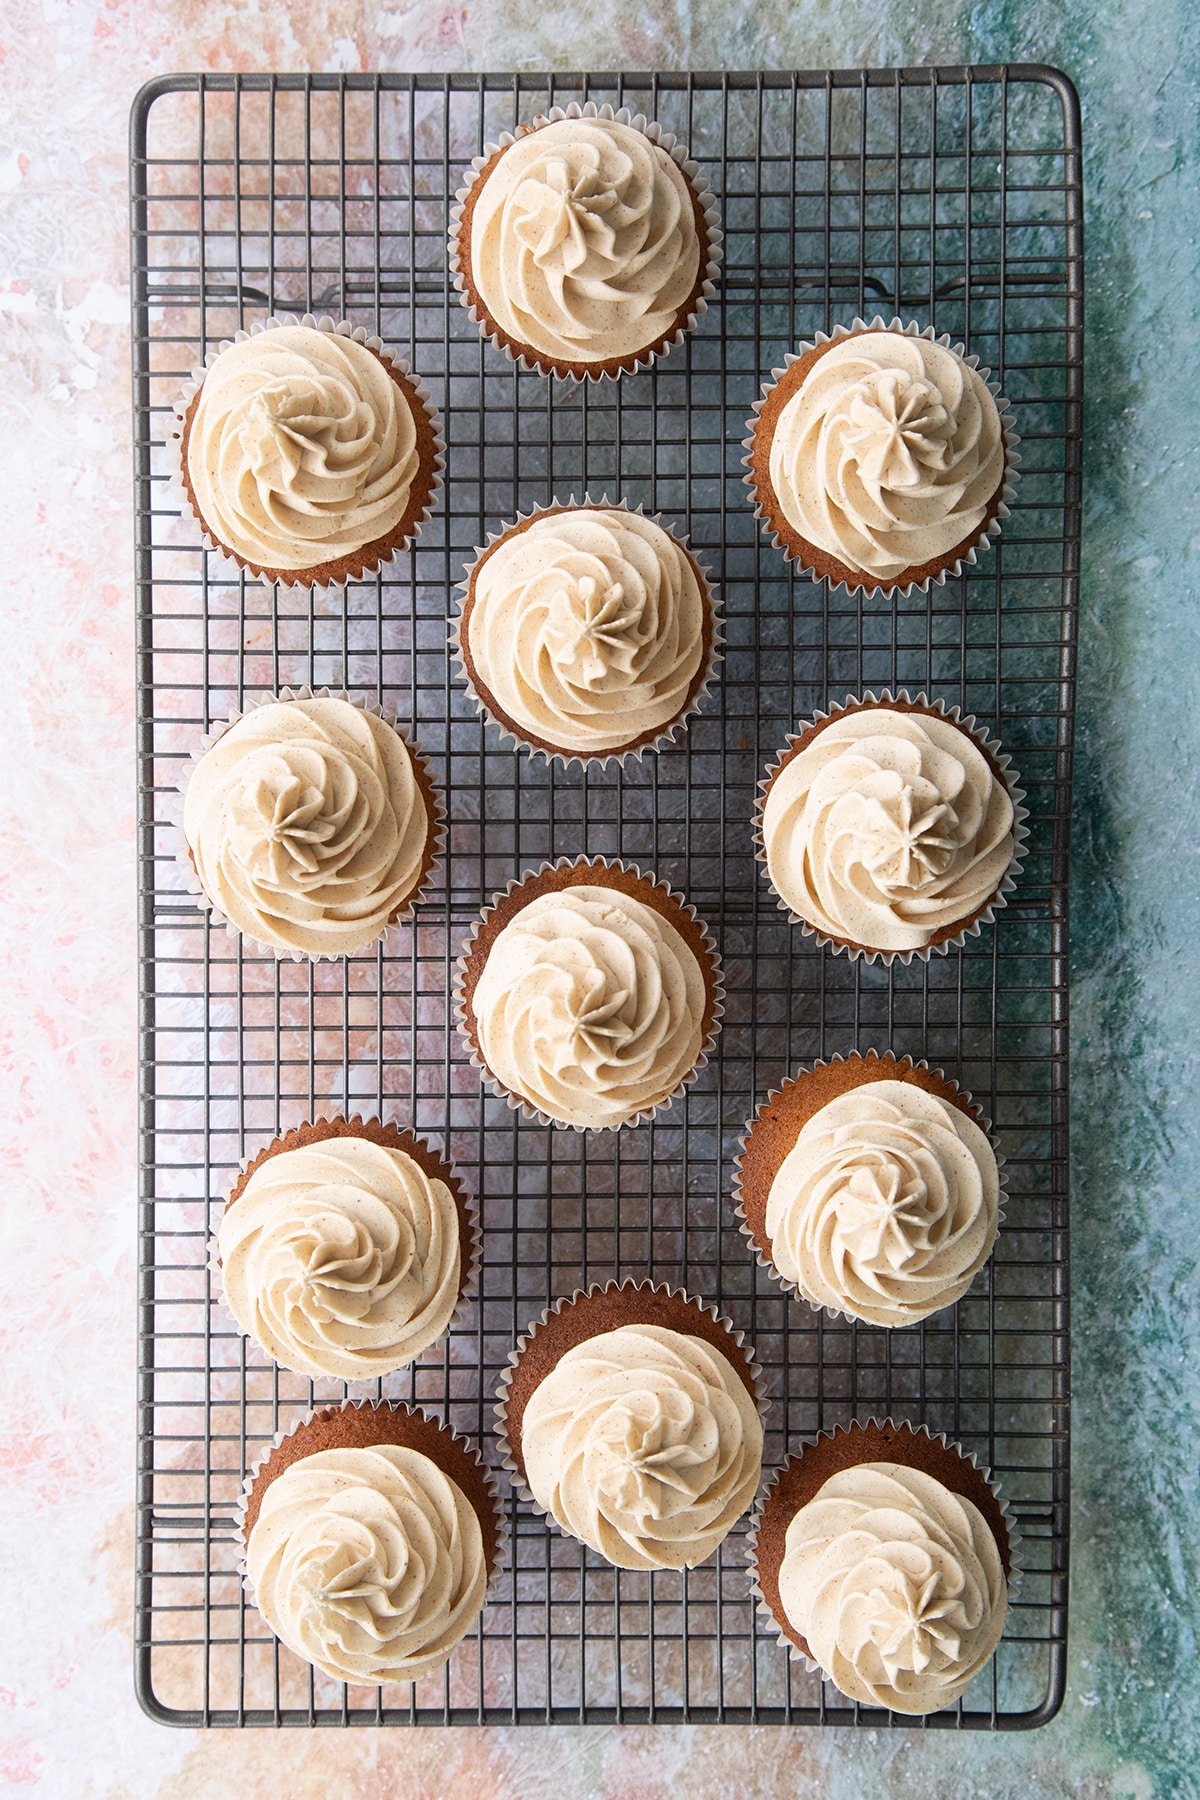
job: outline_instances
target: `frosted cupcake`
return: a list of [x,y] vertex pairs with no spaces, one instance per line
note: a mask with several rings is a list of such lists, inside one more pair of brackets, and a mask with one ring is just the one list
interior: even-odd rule
[[657,521],[619,504],[585,502],[583,506],[551,506],[509,527],[482,552],[469,572],[456,635],[466,680],[481,709],[518,741],[549,756],[600,762],[660,743],[697,704],[710,672],[715,638],[714,608],[702,570],[685,546]]
[[394,727],[366,708],[328,694],[292,696],[286,693],[237,717],[206,740],[186,779],[182,823],[190,869],[209,904],[232,929],[279,954],[300,958],[344,955],[365,949],[412,909],[434,865],[439,839],[438,802],[423,762]]
[[476,1066],[513,1107],[523,1107],[546,1121],[585,1130],[614,1130],[638,1120],[671,1100],[704,1067],[722,1010],[719,963],[713,942],[691,908],[671,891],[618,862],[563,861],[511,884],[482,917],[459,959],[458,996],[460,1025]]
[[590,103],[554,109],[482,150],[458,194],[450,229],[451,267],[463,301],[485,335],[512,359],[544,374],[596,379],[637,369],[676,343],[706,309],[719,259],[720,233],[709,187],[673,137],[643,117]]
[[769,1487],[756,1514],[750,1547],[755,1593],[783,1643],[856,1703],[918,1717],[954,1705],[995,1654],[1007,1617],[1009,1579],[1015,1574],[1015,1535],[997,1490],[965,1452],[919,1427],[874,1420],[821,1437],[790,1458]]
[[954,1304],[965,1294],[993,1251],[999,1223],[1001,1186],[998,1162],[982,1117],[956,1085],[922,1065],[872,1052],[801,1070],[764,1104],[751,1122],[737,1164],[738,1213],[763,1266],[814,1306],[884,1328],[903,1328]]
[[410,1363],[444,1335],[477,1269],[479,1249],[474,1216],[453,1170],[423,1141],[390,1125],[357,1117],[315,1121],[277,1139],[249,1163],[230,1195],[215,1236],[224,1298],[239,1327],[282,1367],[312,1378],[331,1377],[353,1382],[375,1379]]
[[781,906],[798,922],[832,947],[889,961],[943,950],[989,920],[1010,889],[1023,833],[1022,791],[1008,779],[1008,757],[969,721],[925,699],[886,695],[855,700],[800,726],[762,784],[756,828],[760,859]]
[[750,1506],[759,1482],[763,1439],[758,1395],[750,1352],[727,1320],[681,1292],[644,1285],[611,1283],[556,1303],[519,1341],[502,1384],[497,1412],[506,1465],[554,1524],[620,1569],[688,1569],[709,1558]]
[[810,573],[864,592],[902,593],[958,571],[996,531],[1007,514],[1018,457],[1010,410],[974,356],[932,330],[877,318],[868,325],[860,319],[800,349],[765,387],[746,439],[748,476],[758,515],[779,546]]
[[273,320],[223,346],[195,376],[179,407],[181,476],[187,500],[208,541],[243,569],[268,581],[302,586],[340,583],[375,571],[414,538],[438,488],[442,451],[432,406],[404,363],[361,329],[306,317],[300,324]]
[[294,1653],[339,1681],[364,1685],[416,1680],[440,1670],[482,1612],[490,1579],[501,1558],[503,1539],[499,1503],[483,1464],[467,1442],[442,1423],[405,1405],[383,1403],[320,1409],[277,1442],[247,1480],[239,1516],[246,1586],[270,1630]]

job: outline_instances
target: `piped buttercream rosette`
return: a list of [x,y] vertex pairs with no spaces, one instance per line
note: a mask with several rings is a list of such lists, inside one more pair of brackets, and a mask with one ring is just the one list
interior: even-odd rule
[[974,936],[1006,905],[1019,876],[1027,833],[1024,797],[1007,753],[971,716],[925,696],[886,691],[853,697],[800,723],[761,781],[754,823],[755,855],[782,911],[805,932],[835,952],[886,964],[943,954]]
[[761,1372],[743,1335],[714,1307],[660,1283],[630,1280],[593,1286],[553,1303],[520,1337],[502,1377],[496,1408],[504,1464],[520,1494],[567,1536],[573,1536],[617,1567],[647,1570],[686,1569],[708,1559],[747,1511],[758,1486],[766,1399]]
[[396,924],[410,917],[438,868],[444,837],[443,803],[419,750],[379,705],[345,693],[304,687],[256,697],[208,730],[192,753],[179,785],[177,856],[188,894],[231,936],[281,959],[320,960],[369,950]]
[[747,427],[744,479],[755,501],[755,514],[774,545],[814,577],[861,596],[925,593],[976,562],[980,551],[999,534],[1015,497],[1020,455],[1012,408],[977,357],[930,326],[877,316],[869,322],[859,318],[799,345],[765,385]]
[[450,212],[449,253],[454,286],[481,333],[509,360],[534,373],[596,381],[647,367],[692,331],[714,292],[723,240],[712,192],[697,164],[673,135],[643,116],[590,102],[568,104],[500,136],[473,159]]
[[974,1678],[992,1659],[1022,1581],[1021,1537],[1011,1508],[989,1471],[973,1454],[941,1433],[890,1418],[841,1424],[803,1443],[771,1477],[752,1515],[746,1556],[758,1614],[792,1660],[830,1681],[854,1703],[916,1717],[957,1704]]
[[456,966],[456,1014],[472,1062],[495,1094],[529,1117],[579,1130],[613,1130],[640,1123],[669,1104],[699,1075],[708,1061],[724,1008],[719,954],[707,928],[684,898],[632,866],[602,858],[561,859],[509,883],[475,924]]
[[722,655],[720,611],[708,568],[662,518],[621,502],[586,497],[520,514],[478,550],[461,587],[461,608],[449,631],[456,659],[481,716],[495,723],[505,739],[549,760],[600,767],[658,750],[680,734],[703,703]]
[[338,588],[387,568],[417,537],[436,504],[445,465],[445,444],[431,396],[405,360],[360,326],[308,314],[259,320],[207,353],[175,401],[170,500],[197,529],[204,544],[268,586]]

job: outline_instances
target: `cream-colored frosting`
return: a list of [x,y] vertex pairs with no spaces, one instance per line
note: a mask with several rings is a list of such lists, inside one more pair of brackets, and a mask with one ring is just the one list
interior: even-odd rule
[[301,571],[344,557],[393,532],[404,517],[420,460],[413,412],[378,355],[350,337],[305,326],[283,326],[258,333],[223,350],[204,375],[188,438],[187,471],[200,513],[212,537],[256,568]]
[[887,1462],[859,1464],[834,1474],[790,1522],[778,1578],[783,1613],[828,1677],[852,1700],[919,1716],[953,1704],[992,1657],[1003,1632],[1007,1608],[1005,1575],[996,1539],[978,1507],[920,1470]]
[[593,117],[564,119],[522,135],[503,151],[478,189],[471,220],[471,265],[474,285],[491,320],[519,344],[557,361],[595,363],[626,357],[652,347],[671,332],[695,288],[700,266],[701,246],[689,183],[671,155],[629,124]]
[[833,1099],[807,1121],[771,1182],[765,1218],[774,1266],[813,1303],[886,1328],[907,1325],[959,1300],[990,1255],[998,1228],[999,1174],[995,1156],[984,1130],[958,1108],[906,1081],[882,1080],[865,1083]]
[[326,1138],[272,1155],[259,1164],[221,1218],[217,1235],[225,1299],[238,1322],[282,1366],[305,1375],[369,1380],[409,1363],[446,1331],[462,1288],[458,1210],[448,1185],[430,1177],[406,1151],[358,1137]]
[[337,1679],[358,1684],[416,1680],[440,1668],[481,1613],[489,1575],[479,1518],[463,1491],[424,1454],[405,1446],[381,1445],[323,1450],[294,1462],[268,1484],[246,1548],[247,1571],[257,1605],[271,1630],[293,1651]]
[[606,752],[661,730],[684,709],[703,655],[705,600],[696,568],[685,550],[655,521],[621,508],[579,508],[541,517],[500,541],[477,569],[467,630],[468,647],[478,681],[513,725],[551,748],[587,755]]
[[183,826],[197,877],[212,902],[237,929],[280,950],[311,955],[348,954],[373,942],[412,894],[424,864],[431,821],[408,748],[396,731],[375,715],[338,698],[279,701],[252,709],[221,735],[192,769],[185,796]]
[[769,478],[785,518],[807,542],[851,568],[884,582],[944,557],[982,530],[989,505],[1005,478],[1005,449],[999,409],[983,377],[952,349],[928,339],[892,330],[856,332],[824,351],[780,411],[770,442]]
[[511,918],[492,943],[471,1000],[482,1060],[502,1085],[552,1119],[581,1128],[614,1129],[667,1098],[694,1068],[704,1043],[705,980],[696,956],[674,925],[648,905],[610,886],[581,885],[552,890],[534,898]]
[[775,775],[765,796],[762,829],[770,881],[791,911],[826,935],[871,949],[900,953],[926,947],[937,933],[971,917],[999,890],[1014,853],[1014,809],[1006,787],[968,733],[944,717],[871,706],[836,717]]
[[521,1442],[526,1480],[537,1501],[563,1529],[621,1568],[689,1568],[709,1557],[750,1504],[760,1479],[763,1431],[755,1403],[727,1357],[704,1339],[653,1325],[631,1324],[589,1339],[567,1351],[534,1390],[522,1413]]

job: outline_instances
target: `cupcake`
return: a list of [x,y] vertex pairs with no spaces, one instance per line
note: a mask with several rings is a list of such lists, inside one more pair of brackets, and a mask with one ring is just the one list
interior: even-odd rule
[[1025,816],[1021,791],[1009,778],[1007,756],[956,709],[886,693],[879,699],[869,694],[799,726],[763,782],[756,827],[760,860],[781,907],[798,923],[834,949],[888,961],[943,951],[989,921],[1012,887]]
[[389,1124],[353,1117],[307,1123],[272,1143],[250,1162],[231,1193],[217,1230],[216,1246],[225,1301],[241,1330],[282,1367],[312,1378],[332,1377],[351,1382],[372,1380],[409,1364],[444,1334],[478,1267],[479,1249],[475,1216],[452,1169],[422,1140]]
[[716,1310],[667,1287],[611,1282],[558,1302],[520,1339],[503,1378],[497,1412],[505,1465],[552,1522],[618,1568],[645,1570],[691,1568],[710,1557],[751,1504],[760,1479],[763,1435],[752,1354],[740,1335]]
[[508,527],[482,551],[468,573],[457,631],[458,653],[468,685],[481,711],[519,742],[550,757],[600,763],[661,744],[698,704],[711,672],[716,634],[713,604],[703,571],[683,543],[657,521],[623,505],[585,501],[582,506],[550,506]]
[[490,1580],[501,1559],[503,1536],[499,1502],[487,1472],[472,1448],[448,1426],[403,1404],[360,1404],[320,1409],[278,1440],[245,1483],[239,1514],[246,1588],[273,1634],[298,1655],[337,1680],[359,1685],[415,1680],[440,1669],[482,1612]]
[[814,1306],[887,1329],[909,1325],[959,1301],[991,1254],[999,1226],[1001,1185],[998,1162],[982,1116],[956,1085],[924,1065],[873,1052],[803,1069],[762,1105],[748,1127],[737,1164],[738,1215],[763,1267]]
[[500,1095],[546,1121],[585,1130],[612,1130],[637,1121],[671,1100],[705,1066],[722,1009],[719,959],[707,930],[684,900],[635,869],[601,859],[558,862],[509,885],[478,922],[458,963],[458,1018],[473,1061]]
[[373,710],[328,693],[286,692],[236,716],[205,740],[186,778],[182,818],[189,876],[199,883],[202,898],[229,927],[280,955],[315,958],[350,954],[374,944],[390,925],[410,913],[434,866],[440,837],[439,804],[425,766],[400,733]]
[[593,380],[635,370],[664,352],[694,326],[713,290],[722,240],[708,184],[673,136],[642,117],[589,102],[552,110],[488,146],[474,160],[452,210],[449,256],[457,290],[484,334],[511,359],[543,374]]
[[987,1477],[960,1448],[909,1424],[872,1420],[821,1436],[788,1459],[759,1503],[751,1536],[751,1565],[756,1596],[786,1648],[823,1673],[849,1700],[917,1717],[953,1705],[993,1656],[1004,1629],[1017,1540],[1004,1504]]
[[957,573],[1000,528],[1014,491],[1017,440],[1009,407],[976,358],[932,329],[877,318],[868,325],[860,319],[800,348],[765,386],[746,440],[748,476],[759,519],[785,554],[813,575],[865,593],[904,593]]
[[270,583],[322,586],[359,578],[378,569],[415,537],[440,484],[442,448],[431,403],[404,363],[361,329],[306,317],[300,324],[273,319],[223,345],[194,376],[178,407],[181,482],[189,505],[207,541],[244,569]]

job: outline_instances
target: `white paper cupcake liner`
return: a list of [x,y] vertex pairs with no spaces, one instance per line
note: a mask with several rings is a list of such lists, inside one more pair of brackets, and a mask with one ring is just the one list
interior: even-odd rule
[[[277,1360],[252,1331],[241,1325],[226,1299],[217,1229],[209,1234],[207,1260],[211,1295],[220,1302],[224,1314],[238,1335],[254,1346],[270,1364],[306,1380],[337,1380],[349,1389],[375,1385],[379,1380],[421,1364],[429,1352],[441,1346],[452,1328],[479,1293],[483,1248],[482,1228],[477,1198],[468,1192],[453,1163],[410,1126],[400,1126],[374,1115],[365,1120],[361,1114],[321,1114],[281,1133],[242,1161],[237,1179],[230,1186],[231,1193],[263,1151],[283,1142],[306,1124],[317,1127],[344,1122],[352,1128],[376,1126],[408,1132],[422,1147],[454,1176],[457,1186],[451,1189],[465,1217],[470,1248],[470,1269],[445,1330],[413,1356],[400,1364],[355,1378],[324,1374],[317,1376]],[[230,1204],[227,1195],[220,1217]]]
[[[802,341],[793,352],[786,353],[783,366],[773,369],[747,423],[743,462],[747,472],[743,479],[754,499],[754,516],[761,522],[764,533],[789,563],[795,563],[815,580],[828,580],[830,594],[839,592],[864,598],[908,596],[916,592],[927,594],[933,585],[940,586],[977,562],[979,552],[998,536],[1014,500],[1021,458],[1013,408],[986,367],[961,343],[955,343],[948,334],[894,317],[889,321],[877,314],[870,322],[856,316],[848,327],[838,324],[830,332],[818,331],[814,339]],[[980,374],[997,404],[1005,449],[1005,471],[999,506],[968,550],[947,567],[920,581],[905,583],[881,581],[867,574],[854,583],[821,575],[806,564],[802,554],[790,548],[779,535],[759,491],[751,463],[759,416],[772,389],[792,365],[821,345],[867,331],[883,331],[924,338],[950,350]]]
[[691,1306],[720,1324],[743,1355],[753,1383],[755,1406],[765,1426],[769,1405],[767,1378],[748,1338],[715,1303],[706,1302],[677,1287],[647,1278],[628,1277],[578,1288],[548,1305],[524,1330],[507,1356],[507,1366],[503,1369],[494,1407],[502,1469],[507,1473],[515,1493],[562,1535],[567,1536],[552,1513],[538,1502],[513,1456],[507,1430],[508,1403],[513,1375],[522,1354],[550,1317],[580,1303],[614,1293],[652,1293]]
[[[509,362],[527,371],[559,379],[599,381],[642,371],[683,341],[707,310],[715,289],[722,253],[723,234],[713,192],[706,177],[687,149],[657,123],[623,108],[615,112],[611,105],[571,101],[565,108],[556,105],[533,121],[484,144],[482,151],[473,158],[451,206],[448,236],[450,272],[459,299],[482,334]],[[464,206],[477,178],[492,157],[532,131],[561,120],[596,118],[632,127],[673,158],[689,182],[703,216],[706,238],[703,282],[691,310],[667,341],[621,358],[619,369],[584,367],[583,377],[564,365],[572,359],[546,357],[530,347],[515,349],[503,340],[499,329],[469,295],[459,256],[459,239]]]
[[[944,955],[978,935],[1006,906],[1021,873],[1028,831],[1024,789],[1020,786],[1009,755],[985,729],[978,725],[975,716],[920,692],[913,698],[907,689],[884,689],[877,695],[870,690],[823,710],[816,709],[811,718],[800,722],[759,782],[753,825],[755,858],[780,911],[804,934],[834,953],[887,967],[896,962],[928,961],[933,955]],[[902,951],[873,949],[836,940],[792,910],[771,882],[762,828],[767,790],[800,739],[816,725],[870,706],[888,707],[898,702],[929,710],[963,729],[1000,769],[1013,805],[1013,855],[1001,885],[978,916],[956,933],[940,942]]]
[[[174,405],[175,421],[167,439],[172,464],[166,494],[169,504],[192,526],[202,546],[221,555],[227,561],[261,583],[267,590],[300,588],[337,592],[356,579],[365,580],[385,571],[416,543],[425,524],[436,508],[446,466],[446,448],[440,417],[428,391],[407,360],[388,349],[381,338],[345,321],[306,313],[301,316],[273,315],[252,324],[208,351],[202,364],[195,366]],[[432,482],[425,505],[416,518],[407,538],[385,555],[375,555],[361,576],[314,579],[303,570],[272,575],[260,572],[214,536],[194,508],[183,477],[183,434],[187,411],[211,367],[224,351],[263,332],[288,326],[301,326],[346,337],[374,352],[399,376],[423,408],[433,432],[435,453]]]
[[[720,956],[712,933],[691,904],[667,884],[643,872],[637,865],[604,856],[561,857],[511,879],[503,892],[494,895],[472,927],[456,963],[454,983],[454,1014],[472,1066],[478,1071],[485,1088],[527,1119],[552,1128],[585,1134],[589,1132],[604,1133],[635,1128],[670,1108],[700,1076],[712,1054],[724,1011],[724,982]],[[692,1068],[669,1094],[657,1103],[618,1123],[587,1127],[554,1118],[538,1109],[530,1100],[511,1091],[492,1072],[472,1040],[468,1024],[469,1004],[466,992],[467,967],[477,935],[494,911],[527,883],[558,869],[608,868],[635,877],[664,894],[686,914],[699,930],[712,978],[712,1011],[710,1024]]]
[[[787,1279],[757,1241],[745,1211],[742,1190],[742,1173],[746,1149],[761,1115],[797,1080],[797,1075],[806,1074],[848,1061],[868,1061],[882,1053],[872,1052],[836,1053],[828,1059],[819,1059],[803,1064],[796,1073],[771,1090],[755,1110],[739,1140],[734,1166],[735,1219],[759,1267],[781,1288],[811,1309],[839,1323],[857,1324],[862,1328],[886,1332],[911,1330],[970,1297],[970,1287],[957,1299],[902,1325],[887,1326],[864,1320],[859,1315],[816,1302],[796,1283]],[[934,1076],[971,1108],[973,1117],[983,1130],[995,1155],[999,1176],[996,1234],[985,1262],[976,1273],[971,1285],[990,1263],[1004,1225],[1006,1196],[1005,1158],[999,1146],[991,1120],[977,1107],[971,1092],[924,1059],[915,1060],[907,1054],[894,1059],[901,1067],[918,1068]]]
[[[177,816],[170,821],[176,829],[176,857],[188,894],[215,926],[224,927],[228,938],[282,961],[304,962],[339,961],[375,948],[392,929],[409,921],[441,867],[445,841],[445,803],[418,745],[410,734],[377,703],[345,691],[304,685],[296,688],[284,687],[276,694],[255,695],[244,709],[236,709],[206,732],[191,753],[177,787]],[[429,825],[433,853],[427,869],[396,915],[388,920],[381,930],[352,951],[324,951],[309,953],[269,943],[241,930],[228,920],[200,883],[183,828],[183,802],[191,776],[207,751],[244,717],[263,706],[312,699],[338,699],[375,716],[397,733],[416,762],[422,764],[434,799]]]
[[760,1589],[758,1569],[758,1536],[765,1510],[782,1475],[806,1450],[821,1441],[873,1427],[895,1430],[901,1426],[946,1448],[976,1469],[992,1492],[1002,1515],[1008,1537],[1010,1571],[1007,1583],[1007,1596],[1010,1607],[1018,1596],[1024,1574],[1021,1558],[1022,1537],[1010,1506],[988,1466],[945,1433],[935,1433],[923,1424],[917,1425],[908,1420],[873,1415],[865,1420],[856,1420],[810,1436],[774,1472],[753,1508],[745,1549],[752,1596],[768,1630],[795,1663],[834,1685],[833,1679],[819,1664],[804,1654],[789,1637]]
[[[656,753],[683,736],[691,719],[697,715],[709,694],[723,655],[723,617],[720,597],[713,586],[711,569],[690,546],[687,535],[677,531],[658,513],[647,513],[644,507],[604,496],[594,502],[587,492],[581,500],[556,501],[520,514],[496,532],[488,531],[486,544],[478,547],[458,586],[459,610],[449,627],[449,641],[460,675],[481,719],[495,728],[504,743],[567,768],[571,766],[606,768],[611,762],[622,768],[628,760],[639,761],[648,753]],[[690,701],[647,743],[604,751],[568,751],[537,743],[497,717],[471,677],[464,649],[462,627],[471,581],[482,559],[499,543],[534,519],[568,510],[622,510],[651,520],[683,551],[697,573],[711,617],[711,635],[707,661],[701,679]]]
[[509,1533],[506,1508],[493,1471],[487,1467],[476,1445],[444,1420],[420,1407],[396,1400],[375,1401],[362,1398],[348,1398],[340,1403],[325,1402],[308,1409],[288,1426],[277,1431],[271,1441],[248,1465],[235,1503],[234,1528],[239,1547],[238,1576],[243,1591],[252,1604],[258,1605],[247,1565],[246,1516],[251,1491],[266,1462],[282,1444],[318,1414],[334,1411],[347,1413],[374,1410],[398,1412],[436,1424],[444,1435],[458,1444],[482,1472],[485,1488],[494,1511],[497,1535],[495,1555],[485,1591],[484,1605],[494,1598],[497,1586],[508,1565]]

